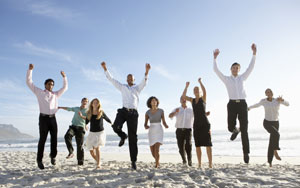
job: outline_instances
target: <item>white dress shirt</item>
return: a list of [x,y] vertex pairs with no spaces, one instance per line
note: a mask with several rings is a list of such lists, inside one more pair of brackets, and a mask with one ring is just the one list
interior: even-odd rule
[[114,79],[111,75],[108,70],[104,72],[108,80],[121,92],[122,96],[123,107],[130,109],[135,109],[137,110],[139,99],[139,95],[142,90],[146,85],[147,81],[147,76],[145,76],[141,83],[138,85],[129,86],[128,84],[122,84],[118,81]]
[[68,85],[67,78],[65,77],[63,77],[63,86],[60,90],[53,92],[51,92],[45,89],[46,90],[43,90],[37,87],[33,84],[32,77],[32,70],[29,70],[27,71],[26,82],[28,86],[36,96],[38,100],[40,112],[41,113],[49,115],[52,115],[56,113],[58,109],[58,98],[68,89]]
[[278,121],[280,104],[282,104],[286,106],[289,106],[289,103],[286,101],[280,102],[276,100],[278,99],[273,98],[272,101],[268,101],[267,99],[263,99],[258,103],[251,106],[248,108],[251,109],[256,108],[260,106],[263,106],[265,110],[265,119],[268,121]]
[[229,76],[226,76],[222,74],[219,70],[217,66],[216,59],[214,59],[214,66],[213,68],[218,77],[223,81],[227,89],[228,95],[229,95],[229,99],[235,100],[240,99],[246,99],[246,94],[244,88],[244,82],[248,77],[252,71],[254,67],[255,63],[256,56],[254,54],[249,65],[249,66],[246,71],[242,74],[235,77],[233,75]]
[[[180,107],[178,113],[175,113],[176,121],[175,127],[178,128],[193,128],[194,116],[193,111],[192,109],[187,107],[187,108]],[[172,112],[172,113],[176,112],[176,110],[175,108]]]

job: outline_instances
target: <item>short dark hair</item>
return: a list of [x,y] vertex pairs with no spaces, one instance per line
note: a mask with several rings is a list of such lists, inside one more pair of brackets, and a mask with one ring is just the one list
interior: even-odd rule
[[159,101],[158,98],[154,97],[156,96],[151,96],[147,101],[147,107],[150,108],[152,107],[151,104],[152,99],[155,99],[157,102],[157,107],[159,105]]
[[82,98],[81,102],[85,100],[89,100],[85,97],[83,98]]
[[44,85],[45,85],[49,82],[53,82],[53,85],[55,83],[53,79],[49,78],[50,79],[45,80]]
[[236,65],[240,67],[241,67],[239,63],[236,62],[232,64],[231,68]]

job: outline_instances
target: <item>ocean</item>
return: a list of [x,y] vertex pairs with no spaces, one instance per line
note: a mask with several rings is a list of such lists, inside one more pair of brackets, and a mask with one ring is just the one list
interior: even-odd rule
[[[226,130],[216,130],[212,132],[213,154],[215,156],[243,156],[240,133],[235,141],[230,141],[231,134]],[[281,151],[279,151],[280,156],[300,157],[300,132],[295,130],[281,129],[280,132],[280,145]],[[263,128],[259,130],[249,131],[250,149],[250,156],[266,156],[269,140],[269,134]],[[13,140],[0,140],[0,151],[32,151],[36,152],[37,150],[38,138],[33,139]],[[118,147],[119,139],[118,135],[107,135],[106,141],[106,145],[103,147],[101,147],[101,152],[118,153],[129,153],[127,139],[123,147]],[[164,140],[163,144],[160,149],[160,153],[177,154],[178,152],[177,143],[176,139],[175,132],[164,132]],[[150,153],[148,142],[148,136],[146,132],[142,134],[138,134],[138,147],[139,153]],[[58,152],[67,152],[67,149],[63,137],[58,138]],[[50,149],[50,139],[48,134],[48,139],[46,143],[45,150],[48,153]],[[76,150],[75,136],[73,139],[73,146]],[[193,152],[195,155],[195,147],[193,141]]]

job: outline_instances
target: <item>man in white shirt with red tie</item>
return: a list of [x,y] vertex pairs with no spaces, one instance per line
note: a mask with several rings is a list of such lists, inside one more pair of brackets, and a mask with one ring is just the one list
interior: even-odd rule
[[34,68],[34,64],[29,64],[29,68],[27,72],[26,82],[31,91],[36,95],[38,101],[40,113],[39,118],[39,132],[40,136],[38,144],[37,161],[39,169],[45,169],[42,161],[43,157],[45,143],[47,139],[48,132],[50,132],[51,139],[51,145],[50,156],[52,165],[56,165],[57,145],[57,124],[56,120],[55,115],[58,109],[58,98],[67,90],[68,86],[67,78],[65,73],[61,70],[61,74],[63,78],[63,86],[60,90],[53,92],[52,90],[54,86],[54,81],[51,79],[47,79],[44,84],[45,88],[44,90],[37,87],[33,84],[32,77],[32,72]]
[[[249,156],[250,150],[249,146],[248,129],[248,112],[246,100],[246,95],[244,87],[244,83],[249,76],[253,69],[255,64],[256,54],[257,49],[255,44],[252,44],[251,49],[252,47],[253,55],[250,64],[246,71],[240,75],[238,74],[241,66],[237,63],[233,63],[231,67],[231,76],[226,76],[222,74],[219,70],[217,66],[216,60],[220,52],[218,48],[214,52],[214,59],[213,68],[218,77],[222,80],[226,87],[230,99],[227,105],[228,119],[228,129],[232,134],[230,139],[233,140],[237,137],[238,133],[241,132],[242,144],[243,148],[244,160],[245,163],[249,163]],[[236,128],[236,121],[237,117],[240,123],[240,128]]]
[[139,85],[134,84],[135,79],[132,74],[127,74],[127,84],[122,84],[118,81],[113,78],[110,73],[107,69],[105,62],[102,62],[101,65],[103,69],[108,80],[121,92],[122,96],[123,108],[118,109],[118,114],[117,112],[116,118],[112,126],[114,131],[121,139],[119,143],[120,148],[124,143],[127,138],[127,134],[122,131],[123,123],[127,122],[128,137],[130,154],[131,162],[132,169],[136,170],[136,163],[138,151],[137,142],[137,133],[138,117],[139,115],[137,110],[139,99],[139,95],[140,93],[146,85],[148,77],[148,73],[151,67],[150,64],[146,64],[145,76]]

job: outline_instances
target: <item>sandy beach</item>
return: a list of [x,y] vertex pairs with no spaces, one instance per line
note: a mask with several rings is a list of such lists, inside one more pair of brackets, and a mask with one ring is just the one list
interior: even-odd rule
[[50,163],[49,153],[45,152],[44,160],[45,170],[38,169],[36,162],[36,152],[31,152],[16,151],[12,152],[0,152],[0,187],[99,187],[191,187],[300,187],[300,162],[299,157],[286,157],[281,161],[275,161],[272,168],[269,167],[265,157],[250,157],[250,165],[242,164],[242,157],[214,156],[214,164],[213,169],[209,169],[205,155],[202,169],[196,168],[196,157],[193,158],[193,167],[182,166],[179,156],[174,154],[161,154],[161,165],[159,169],[154,169],[154,164],[150,154],[139,154],[137,165],[137,172],[130,169],[129,154],[111,153],[103,153],[101,157],[101,169],[95,169],[95,161],[90,157],[89,153],[85,152],[85,163],[82,167],[77,165],[76,157],[66,160],[67,153],[61,152],[58,153],[56,166],[52,166]]

